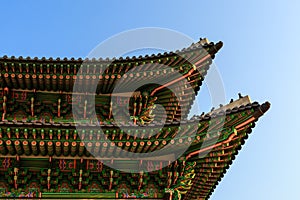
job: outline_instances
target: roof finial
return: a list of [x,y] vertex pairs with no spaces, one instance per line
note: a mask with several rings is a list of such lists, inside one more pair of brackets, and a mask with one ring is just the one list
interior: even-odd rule
[[206,38],[200,38],[200,43],[203,47],[204,46],[210,43],[208,39]]

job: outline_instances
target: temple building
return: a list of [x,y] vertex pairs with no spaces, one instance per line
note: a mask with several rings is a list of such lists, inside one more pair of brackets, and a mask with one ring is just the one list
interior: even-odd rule
[[[160,199],[175,200],[208,199],[222,179],[258,120],[270,108],[270,103],[251,102],[249,96],[239,96],[239,98],[208,113],[194,116],[189,119],[188,115],[199,91],[202,83],[215,55],[222,48],[222,42],[214,43],[202,38],[200,41],[182,50],[160,54],[113,59],[68,59],[8,57],[3,55],[0,60],[0,197],[13,198],[94,199]],[[141,81],[146,77],[154,80],[165,76],[165,84],[149,84],[136,90],[128,102],[124,96],[133,91],[125,91],[115,94],[118,103],[112,103],[112,94],[117,81],[123,78],[124,85]],[[161,150],[168,145],[168,150],[165,155],[160,154],[136,161],[129,158],[129,153],[145,154]],[[90,82],[96,84],[95,91],[78,91],[74,97],[73,90],[75,83],[87,89]],[[83,117],[81,129],[75,128],[78,121],[74,120],[74,105],[77,109],[75,114]],[[129,116],[123,115],[120,104],[129,104]],[[94,106],[97,121],[89,117]],[[165,112],[155,111],[155,105],[161,105]],[[94,103],[90,103],[89,92],[94,92]],[[145,168],[149,169],[130,173],[130,169]],[[114,120],[117,114],[123,117],[122,122]],[[124,170],[113,169],[112,164],[119,166]],[[96,128],[96,122],[103,132]],[[164,70],[160,65],[169,66]],[[111,166],[104,164],[111,162]],[[175,73],[180,74],[179,79]],[[173,90],[167,88],[173,86]]]

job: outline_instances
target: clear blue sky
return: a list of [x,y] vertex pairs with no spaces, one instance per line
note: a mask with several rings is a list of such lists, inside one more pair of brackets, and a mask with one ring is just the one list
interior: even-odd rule
[[225,87],[228,100],[233,97],[237,99],[237,93],[248,94],[254,99],[261,103],[267,100],[273,103],[268,113],[260,119],[251,135],[223,180],[214,193],[211,199],[215,200],[224,199],[236,200],[271,199],[277,200],[286,199],[300,199],[299,181],[300,177],[299,167],[300,163],[300,135],[297,125],[299,121],[299,77],[300,29],[299,24],[300,16],[299,12],[300,8],[298,1],[257,0],[245,1],[213,1],[209,3],[202,1],[108,1],[69,1],[65,0],[37,1],[16,1],[9,0],[0,2],[0,55],[62,57],[84,57],[99,43],[110,36],[129,29],[152,26],[172,29],[183,33],[196,40],[201,37],[207,37],[212,41],[223,40],[224,46],[217,56],[215,62],[221,72]]

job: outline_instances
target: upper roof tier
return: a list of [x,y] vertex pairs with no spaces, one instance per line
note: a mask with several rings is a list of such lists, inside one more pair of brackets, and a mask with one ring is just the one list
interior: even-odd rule
[[[109,96],[113,93],[114,96],[131,96],[133,91],[142,99],[154,99],[169,111],[167,118],[171,120],[175,119],[179,116],[186,118],[194,100],[215,55],[222,46],[222,42],[215,43],[210,42],[206,39],[201,39],[196,43],[191,45],[187,48],[162,54],[141,56],[128,58],[130,57],[115,59],[80,59],[41,58],[19,57],[19,58],[3,56],[0,60],[0,91],[9,91],[13,93],[23,92],[28,93],[42,93],[46,91],[59,95],[75,93],[84,94],[90,93],[102,96]],[[151,84],[145,84],[134,91],[129,87],[138,83],[145,82],[146,79]],[[115,92],[116,85],[123,85],[122,90]],[[148,100],[145,108],[149,108]],[[91,85],[97,86],[94,90]],[[73,87],[75,84],[81,87]],[[37,101],[35,94],[34,101]],[[131,107],[135,107],[133,102]]]
[[[133,57],[106,59],[94,59],[55,58],[33,58],[13,57],[4,56],[0,58],[0,77],[1,83],[0,87],[5,88],[36,90],[57,91],[69,92],[73,91],[73,85],[76,79],[92,81],[98,81],[97,94],[107,94],[111,93],[111,88],[106,85],[113,86],[115,81],[121,78],[124,74],[132,79],[143,76],[155,76],[163,74],[172,78],[172,72],[177,71],[184,75],[196,66],[192,73],[188,74],[191,83],[196,79],[195,74],[204,76],[207,69],[206,65],[209,65],[217,52],[222,46],[222,42],[214,43],[210,43],[203,39],[187,48],[173,52],[161,54]],[[171,68],[169,72],[165,70],[160,72],[161,69],[160,65],[165,65]],[[125,73],[134,68],[136,68],[133,73]],[[83,73],[79,77],[78,72]],[[199,72],[204,74],[199,74]]]

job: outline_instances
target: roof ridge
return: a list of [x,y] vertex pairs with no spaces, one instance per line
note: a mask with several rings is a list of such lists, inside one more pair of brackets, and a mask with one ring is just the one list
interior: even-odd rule
[[142,55],[129,57],[130,56],[115,58],[117,57],[109,58],[110,57],[102,58],[103,57],[95,58],[84,58],[80,57],[78,58],[70,57],[72,58],[63,57],[65,58],[59,57],[54,58],[52,57],[47,58],[45,57],[39,57],[41,58],[26,56],[28,57],[19,56],[19,57],[3,55],[4,56],[0,57],[0,61],[3,60],[27,61],[32,62],[30,61],[45,62],[112,62],[119,61],[140,60],[144,60],[156,58],[161,57],[165,57],[177,55],[179,53],[188,53],[188,52],[203,48],[209,48],[213,47],[213,49],[209,52],[212,56],[213,55],[222,47],[223,44],[220,40],[218,43],[208,42],[207,38],[203,39],[200,38],[199,42],[193,43],[188,47],[173,51],[167,51],[163,53],[151,54],[152,55],[147,54],[143,56]]

